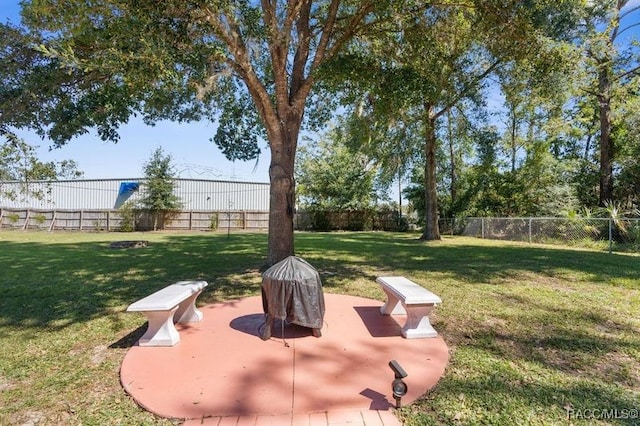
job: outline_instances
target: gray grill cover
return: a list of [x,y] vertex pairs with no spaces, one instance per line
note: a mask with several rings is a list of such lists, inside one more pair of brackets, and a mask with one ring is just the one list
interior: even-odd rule
[[263,311],[275,318],[306,327],[316,329],[322,328],[325,308],[322,284],[317,270],[306,261],[296,256],[290,256],[271,267],[263,273],[262,288]]

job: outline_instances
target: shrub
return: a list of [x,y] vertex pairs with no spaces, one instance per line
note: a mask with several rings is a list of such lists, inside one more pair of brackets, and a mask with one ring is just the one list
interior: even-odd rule
[[119,208],[120,218],[120,231],[125,232],[131,232],[135,231],[136,227],[136,218],[138,214],[138,210],[132,202],[126,202]]
[[219,218],[218,213],[215,213],[210,216],[210,229],[213,230],[217,230],[219,226]]

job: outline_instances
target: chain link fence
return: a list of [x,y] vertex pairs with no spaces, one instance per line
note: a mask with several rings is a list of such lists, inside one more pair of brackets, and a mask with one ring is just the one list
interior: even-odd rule
[[500,240],[519,241],[531,243],[554,244],[582,247],[612,251],[629,252],[640,252],[640,219],[632,218],[615,219],[611,218],[478,218],[440,219],[440,230],[442,235],[461,235],[479,238]]

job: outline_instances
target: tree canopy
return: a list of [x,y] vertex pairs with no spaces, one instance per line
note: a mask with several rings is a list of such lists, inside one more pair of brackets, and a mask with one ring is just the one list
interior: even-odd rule
[[[360,117],[364,113],[370,116],[369,123],[380,122],[388,128],[415,129],[410,136],[405,132],[402,143],[392,145],[405,148],[380,150],[379,158],[397,158],[400,151],[404,163],[419,161],[423,167],[424,212],[425,213],[423,239],[439,239],[438,220],[439,215],[437,181],[438,130],[443,118],[464,101],[476,102],[488,78],[510,64],[527,61],[532,65],[530,69],[541,76],[545,75],[545,69],[554,67],[562,48],[561,41],[570,38],[580,11],[578,2],[558,2],[544,1],[524,4],[520,2],[461,2],[446,1],[431,5],[425,13],[402,15],[398,20],[389,23],[390,29],[385,35],[359,39],[355,47],[342,55],[331,71],[339,85],[347,75],[349,85],[340,87],[347,93],[345,99],[360,122],[365,123]],[[357,97],[366,108],[355,106]],[[385,145],[384,141],[376,140],[375,145]],[[388,131],[376,135],[387,137]],[[371,134],[357,130],[353,133]]]
[[364,152],[352,149],[335,129],[322,136],[317,144],[303,146],[299,149],[296,167],[296,181],[298,189],[298,199],[303,207],[330,210],[349,210],[366,209],[374,207],[378,199],[376,192],[376,179],[378,175],[378,169]]

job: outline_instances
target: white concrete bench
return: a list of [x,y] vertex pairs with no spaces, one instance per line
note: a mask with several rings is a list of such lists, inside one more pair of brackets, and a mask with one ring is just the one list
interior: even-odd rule
[[378,277],[376,280],[381,286],[387,296],[387,300],[380,310],[383,315],[407,314],[406,322],[402,329],[403,336],[407,338],[417,338],[436,337],[437,333],[430,323],[428,316],[435,305],[442,302],[438,296],[424,288],[404,277],[396,276],[390,277]]
[[133,303],[127,308],[127,312],[143,312],[148,319],[148,329],[139,341],[139,346],[173,346],[179,342],[180,337],[173,323],[199,322],[202,318],[202,312],[197,309],[195,305],[196,298],[208,284],[206,281],[179,281]]

